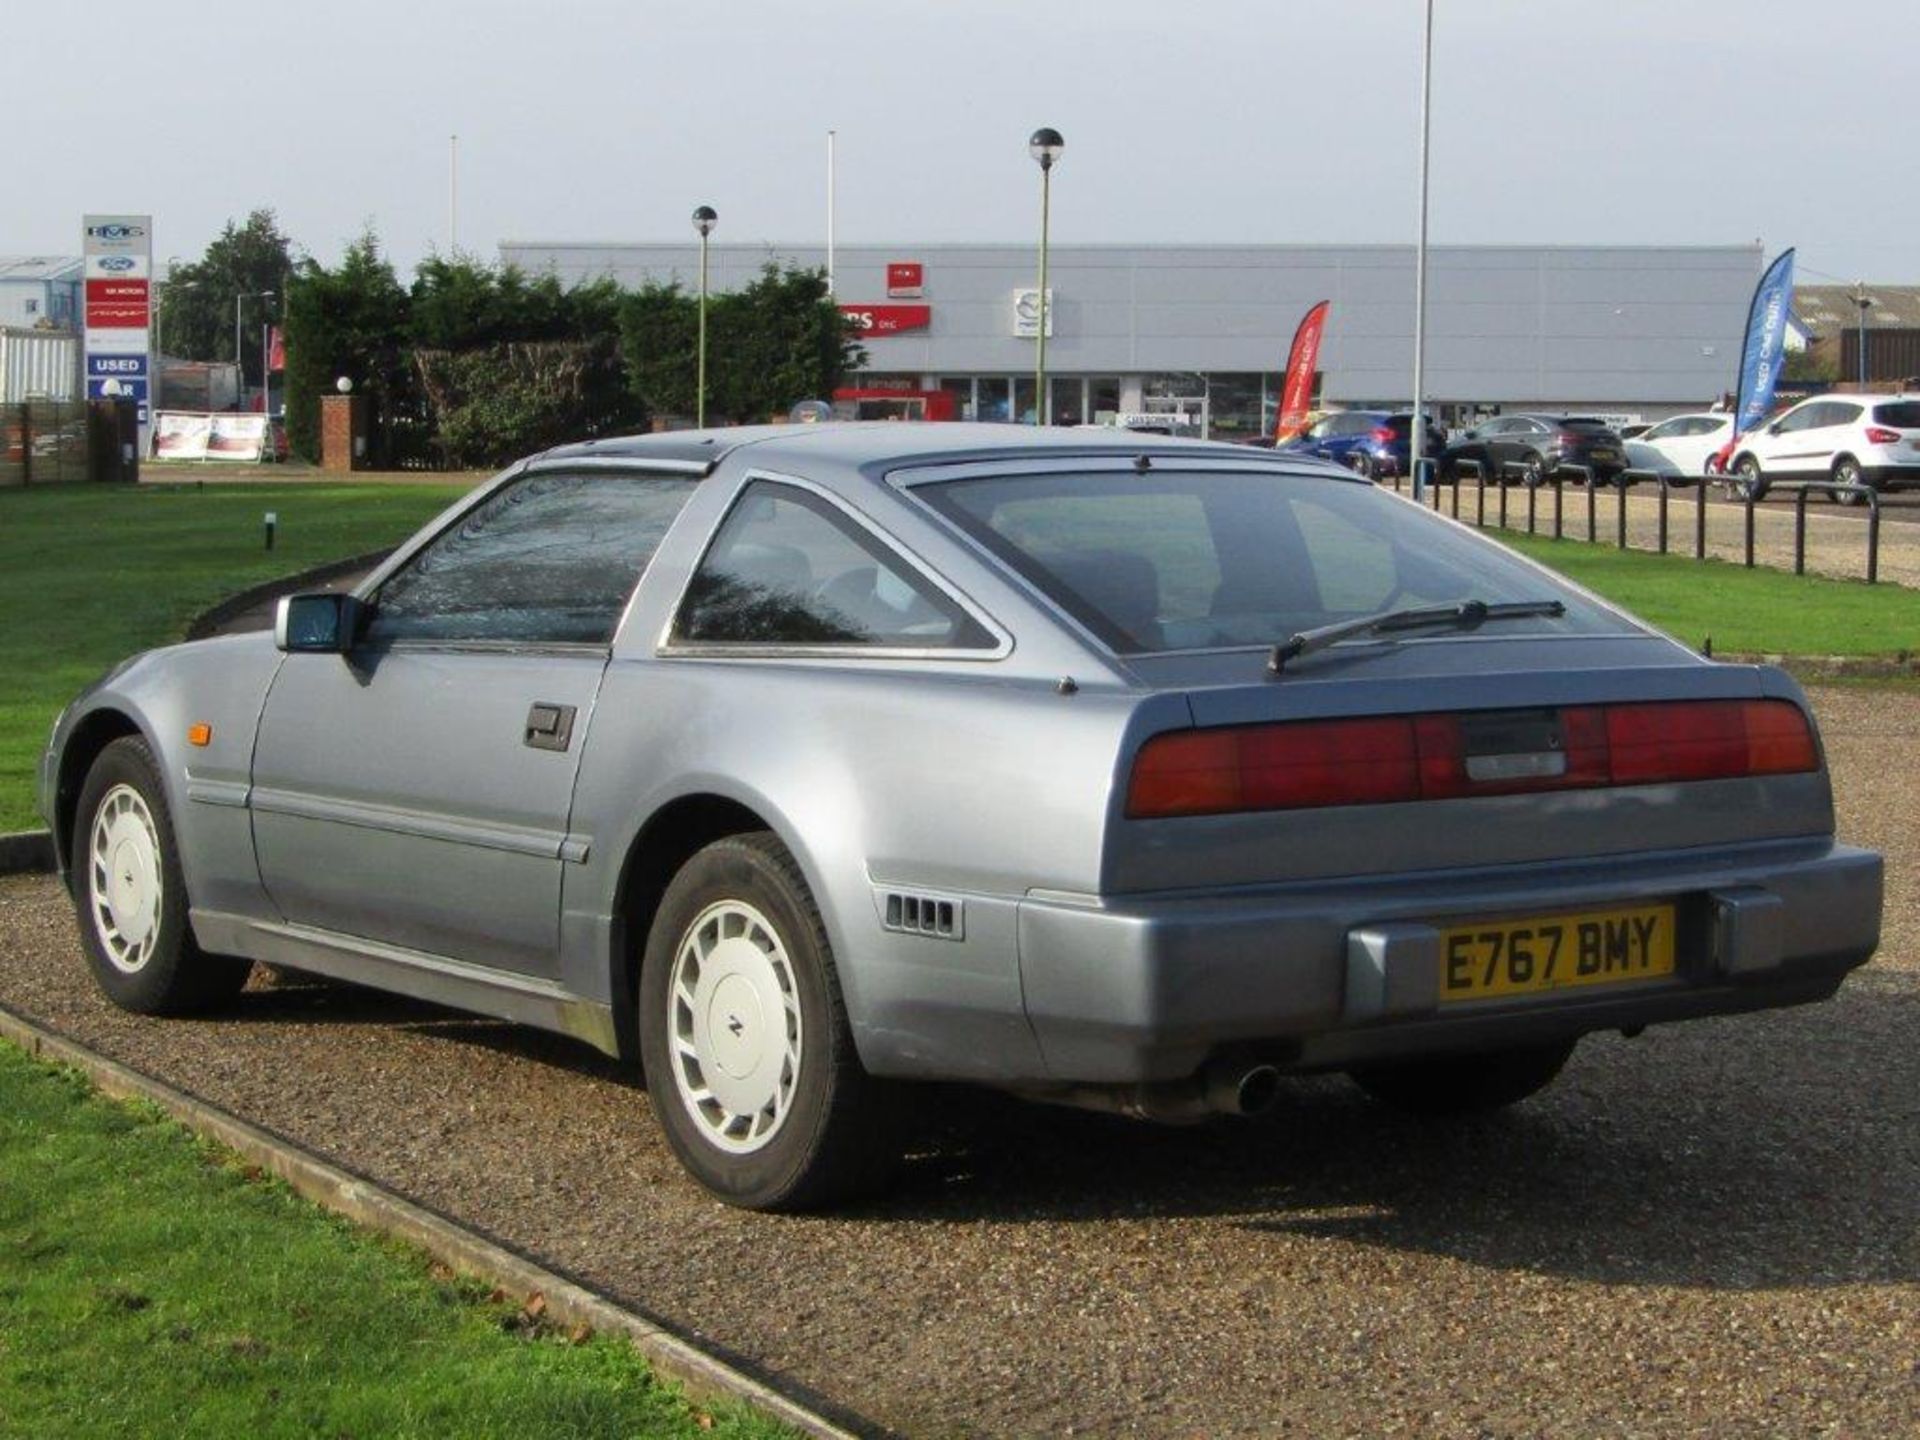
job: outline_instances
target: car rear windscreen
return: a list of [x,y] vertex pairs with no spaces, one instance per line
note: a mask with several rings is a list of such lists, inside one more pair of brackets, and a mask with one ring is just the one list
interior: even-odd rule
[[1903,429],[1920,429],[1920,401],[1900,401],[1876,405],[1873,410],[1873,417],[1876,423]]
[[1571,417],[1558,422],[1563,429],[1604,430],[1609,428],[1607,422],[1600,419],[1588,417]]
[[1390,608],[1481,599],[1491,603],[1549,598],[1565,602],[1566,614],[1503,625],[1500,634],[1623,632],[1629,624],[1501,549],[1371,485],[1268,471],[1127,470],[994,477],[917,486],[913,491],[1116,651],[1138,653],[1275,644],[1301,630]]

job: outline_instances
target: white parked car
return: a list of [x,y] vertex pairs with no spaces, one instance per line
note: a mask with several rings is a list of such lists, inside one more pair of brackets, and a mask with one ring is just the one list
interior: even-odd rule
[[1708,473],[1708,460],[1726,444],[1731,435],[1732,414],[1720,412],[1701,412],[1670,417],[1650,427],[1635,438],[1638,443],[1652,447],[1663,455],[1685,476],[1697,476]]
[[1885,397],[1826,395],[1800,402],[1763,427],[1740,437],[1729,466],[1736,492],[1763,495],[1773,484],[1825,480],[1887,491],[1920,487],[1920,394]]

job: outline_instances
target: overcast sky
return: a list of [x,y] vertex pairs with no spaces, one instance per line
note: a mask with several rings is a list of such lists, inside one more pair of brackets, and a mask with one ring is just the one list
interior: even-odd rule
[[[332,0],[326,5],[95,6],[84,15],[42,0],[0,18],[0,69],[10,123],[0,253],[77,253],[83,211],[152,212],[158,256],[196,257],[225,220],[270,205],[296,243],[326,262],[369,224],[404,269],[448,238],[447,136],[459,133],[459,247],[492,259],[501,240],[682,240],[696,203],[719,210],[719,240],[816,243],[825,236],[825,133],[838,130],[838,235],[842,244],[1028,240],[1037,230],[1038,172],[1024,150],[1031,129],[1052,124],[1068,144],[1053,185],[1055,241],[1408,242],[1415,236],[1421,0],[954,0],[709,0],[696,4],[638,0]],[[1804,281],[1920,282],[1920,170],[1913,135],[1915,5],[1902,0],[1436,0],[1431,234],[1434,242],[1798,244]]]

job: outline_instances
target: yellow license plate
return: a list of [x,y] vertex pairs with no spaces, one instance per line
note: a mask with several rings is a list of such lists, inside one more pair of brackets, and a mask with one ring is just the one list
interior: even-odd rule
[[1674,910],[1672,904],[1477,923],[1447,928],[1442,932],[1440,990],[1442,1001],[1468,1001],[1585,986],[1626,983],[1670,975],[1675,971]]

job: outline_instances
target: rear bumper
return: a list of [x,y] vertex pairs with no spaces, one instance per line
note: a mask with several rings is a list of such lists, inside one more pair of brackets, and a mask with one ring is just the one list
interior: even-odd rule
[[1920,464],[1869,464],[1862,468],[1863,478],[1878,490],[1889,491],[1920,488]]
[[[1883,863],[1874,853],[1812,839],[1637,856],[1630,860],[1447,871],[1372,880],[1107,899],[1096,904],[1029,898],[1019,906],[1020,965],[1027,1011],[1051,1077],[1070,1082],[1134,1082],[1182,1078],[1220,1052],[1242,1052],[1295,1069],[1331,1068],[1457,1049],[1525,1043],[1602,1030],[1823,999],[1878,947]],[[1677,974],[1654,981],[1440,1006],[1439,927],[1478,917],[1520,916],[1673,900],[1681,917]]]

